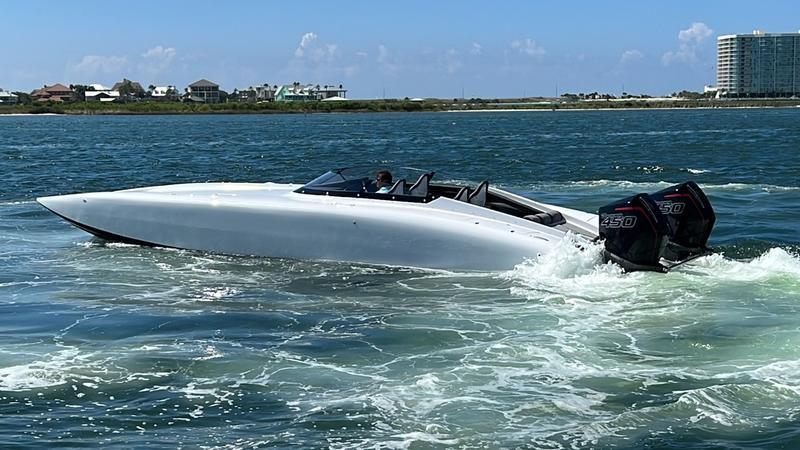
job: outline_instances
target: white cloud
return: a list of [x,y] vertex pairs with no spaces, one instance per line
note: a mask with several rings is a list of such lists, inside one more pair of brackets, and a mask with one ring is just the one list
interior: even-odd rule
[[540,46],[533,40],[527,37],[524,41],[516,40],[511,43],[511,48],[518,51],[519,53],[527,55],[533,57],[540,57],[547,53],[544,48]]
[[69,67],[70,70],[79,74],[85,75],[112,74],[118,72],[128,65],[128,59],[124,56],[111,56],[85,55],[80,62]]
[[695,22],[688,29],[679,31],[679,41],[683,42],[700,44],[706,38],[710,37],[713,32],[708,26],[701,22]]
[[295,51],[295,57],[300,58],[304,57],[305,52],[307,47],[308,47],[316,41],[318,37],[315,33],[311,32],[303,34],[299,45]]
[[701,22],[695,22],[687,29],[678,31],[679,50],[669,51],[663,54],[661,62],[665,65],[669,65],[675,62],[693,63],[697,61],[700,48],[704,41],[712,35],[713,31],[708,26]]
[[394,73],[397,69],[397,65],[394,61],[392,57],[388,48],[383,44],[378,45],[378,55],[376,60],[385,73]]
[[122,76],[133,78],[151,76],[166,71],[172,64],[177,56],[176,48],[159,45],[145,51],[137,56],[130,58],[126,55],[118,56],[86,55],[76,64],[68,65],[67,69],[70,76],[92,78],[106,75],[115,77]]
[[364,52],[351,53],[342,51],[336,43],[325,43],[315,32],[307,32],[302,35],[298,44],[284,71],[285,76],[298,80],[322,80],[326,82],[341,77],[352,77],[361,71],[360,63],[368,54]]
[[177,53],[175,48],[158,45],[158,46],[151,48],[141,55],[143,62],[140,66],[141,69],[148,72],[153,73],[161,72],[168,68],[175,58]]
[[308,60],[317,63],[333,61],[337,57],[338,46],[335,44],[318,44],[318,36],[312,32],[308,32],[302,36],[299,44],[294,53],[295,60]]
[[172,47],[164,47],[160,45],[155,47],[148,50],[141,55],[144,59],[170,62],[175,57],[176,53],[176,49]]
[[446,69],[449,74],[452,74],[458,71],[463,65],[461,61],[459,56],[459,52],[454,49],[448,49],[444,54],[439,60],[440,62]]
[[483,47],[479,44],[477,43],[473,43],[471,48],[470,49],[470,53],[474,55],[481,55],[483,51]]
[[633,48],[632,50],[627,50],[623,52],[620,58],[620,63],[626,63],[642,59],[644,56],[642,52]]

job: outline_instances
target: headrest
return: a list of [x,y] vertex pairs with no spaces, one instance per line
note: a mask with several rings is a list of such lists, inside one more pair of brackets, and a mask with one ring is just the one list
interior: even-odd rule
[[468,202],[469,198],[469,188],[467,187],[462,187],[458,192],[454,198],[455,200],[464,202]]
[[426,197],[428,194],[429,183],[434,173],[434,172],[422,174],[417,182],[409,188],[409,195],[414,196],[422,197]]
[[400,179],[395,183],[389,191],[388,194],[393,195],[405,195],[406,184],[406,180],[404,179]]
[[474,192],[470,195],[468,199],[469,203],[474,204],[481,207],[485,206],[488,190],[488,180],[485,180],[478,185]]

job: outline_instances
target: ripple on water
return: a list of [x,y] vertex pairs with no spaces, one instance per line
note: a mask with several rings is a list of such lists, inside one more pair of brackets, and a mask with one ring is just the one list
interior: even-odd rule
[[[295,116],[6,118],[0,138],[0,156],[8,170],[0,194],[0,446],[88,446],[244,448],[482,448],[706,448],[711,441],[721,446],[788,447],[798,439],[800,339],[800,260],[797,252],[796,111],[765,111],[557,113],[448,115],[432,114]],[[93,239],[48,214],[31,200],[40,195],[196,181],[304,181],[326,169],[356,162],[439,169],[438,179],[472,184],[483,179],[552,202],[592,212],[613,198],[658,190],[691,176],[709,194],[719,218],[711,244],[724,253],[699,259],[667,274],[627,273],[602,261],[600,245],[565,241],[559,249],[504,272],[483,273],[417,270],[360,265],[227,256],[108,243]],[[721,117],[735,133],[714,131]],[[682,155],[677,163],[660,155]]]

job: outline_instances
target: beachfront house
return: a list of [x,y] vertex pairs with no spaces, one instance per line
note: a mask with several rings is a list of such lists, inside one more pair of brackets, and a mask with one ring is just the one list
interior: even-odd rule
[[215,103],[220,103],[220,94],[219,85],[210,81],[205,79],[201,79],[189,85],[187,91],[187,98],[194,102]]
[[155,101],[177,101],[178,97],[178,92],[174,85],[169,85],[167,86],[151,86],[149,93],[150,98]]
[[332,100],[342,100],[346,99],[346,91],[341,84],[337,86],[333,85],[323,85],[325,86],[307,84],[305,86],[297,81],[290,85],[279,86],[274,94],[275,101],[309,101]]
[[129,100],[138,98],[140,99],[145,96],[145,91],[142,87],[140,83],[123,78],[123,80],[114,84],[111,90],[120,92],[120,98],[124,100]]
[[278,88],[275,94],[275,101],[318,101],[319,98],[314,85],[302,85],[298,82],[295,82],[290,85],[283,85]]
[[111,89],[98,83],[87,85],[85,92],[84,93],[84,99],[88,102],[94,101],[105,102],[111,102],[118,101],[122,94],[117,90]]
[[318,84],[316,87],[316,91],[320,100],[332,99],[333,98],[342,99],[346,98],[346,94],[347,90],[343,88],[342,84],[338,85],[338,87],[331,85],[325,85],[321,87]]
[[229,100],[244,102],[270,102],[275,100],[275,94],[278,89],[277,85],[264,84],[257,86],[251,86],[247,88],[239,89],[235,90],[233,94],[229,98]]
[[1,87],[0,90],[0,104],[16,104],[18,101],[18,96],[10,92],[6,91],[4,91]]
[[48,101],[59,102],[70,101],[73,93],[72,89],[59,83],[49,86],[46,85],[42,88],[32,91],[31,96],[35,101],[43,102]]

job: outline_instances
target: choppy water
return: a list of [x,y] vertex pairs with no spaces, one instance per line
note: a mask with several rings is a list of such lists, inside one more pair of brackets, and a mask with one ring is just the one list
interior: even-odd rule
[[[800,446],[800,117],[800,109],[782,110],[555,112],[280,116],[0,117],[0,447],[241,448],[263,447],[312,448],[755,448]],[[425,271],[344,264],[236,257],[104,243],[62,222],[32,202],[35,196],[194,181],[306,181],[328,168],[362,162],[438,169],[439,178],[476,182],[486,178],[509,189],[551,202],[591,211],[611,199],[693,178],[704,188],[719,213],[711,244],[723,251],[668,274],[624,273],[599,263],[599,249],[576,250],[570,245],[507,272],[484,273]]]

